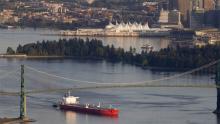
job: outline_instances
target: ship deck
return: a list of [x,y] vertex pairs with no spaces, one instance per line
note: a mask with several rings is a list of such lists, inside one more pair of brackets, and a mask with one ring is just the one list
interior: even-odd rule
[[98,106],[92,104],[91,106],[89,103],[88,108],[86,108],[86,104],[70,104],[65,106],[71,106],[83,108],[90,109],[103,110],[117,109],[115,108],[103,106],[98,107]]

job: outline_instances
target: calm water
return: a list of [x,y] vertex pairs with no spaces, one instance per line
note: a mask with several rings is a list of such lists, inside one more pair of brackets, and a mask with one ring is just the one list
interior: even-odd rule
[[[72,37],[63,37],[52,35],[46,35],[49,34],[56,34],[59,32],[55,30],[36,29],[38,30],[30,29],[9,29],[11,30],[5,29],[0,29],[0,44],[1,42],[0,49],[0,53],[5,53],[6,50],[8,46],[13,47],[15,50],[18,45],[19,44],[24,45],[22,44],[30,43],[38,41],[47,40],[56,40],[64,38],[74,38]],[[129,38],[124,37],[118,38],[120,37],[89,37],[90,38],[94,38],[99,39],[104,41],[103,44],[106,45],[111,45],[113,44],[114,46],[123,48],[128,51],[131,45],[134,48],[136,48],[137,52],[141,52],[141,47],[144,45],[148,44],[154,47],[154,50],[158,50],[162,48],[166,48],[168,46],[169,42],[169,40],[168,39],[154,38],[140,38],[132,37],[134,38],[129,37]],[[86,39],[87,37],[82,37],[80,38]]]
[[[100,102],[105,103],[112,104],[120,109],[120,113],[119,118],[112,118],[83,114],[72,112],[65,112],[52,108],[51,105],[62,97],[63,93],[51,93],[35,94],[28,97],[28,115],[32,118],[37,120],[36,124],[119,124],[218,124],[218,120],[212,112],[216,106],[216,90],[214,89],[202,88],[204,89],[196,88],[116,88],[112,89],[90,89],[71,92],[76,96],[80,96],[82,103],[96,103]],[[6,78],[2,78],[5,72],[8,71],[14,70],[19,67],[20,64],[24,64],[54,74],[60,75],[68,78],[98,82],[110,82],[114,83],[119,82],[140,82],[142,81],[156,79],[175,74],[176,73],[161,72],[157,72],[149,70],[144,70],[138,67],[126,65],[120,63],[114,64],[98,61],[55,60],[30,60],[8,59],[0,59],[0,90],[6,89],[12,91],[17,91],[19,84],[19,71]],[[65,87],[73,87],[77,85],[84,85],[76,82],[61,80],[33,72],[29,70],[25,70],[25,82],[29,90],[36,89]],[[37,32],[26,30],[16,31],[0,30],[0,42],[2,42],[0,48],[2,51],[7,45],[16,46],[20,43],[27,43],[31,39],[34,41],[44,39],[55,39],[60,37],[37,35],[44,31],[44,30]],[[16,97],[12,97],[0,96],[0,117],[10,116],[15,118],[18,114],[18,108],[19,99]],[[166,81],[166,83],[174,83],[179,81],[200,82],[211,82],[210,76],[198,76],[187,76],[174,80]],[[155,41],[155,46],[161,47],[162,41],[157,41],[150,39],[146,39],[145,43]],[[136,39],[136,41],[121,42],[121,44],[138,44],[137,42],[142,39]]]

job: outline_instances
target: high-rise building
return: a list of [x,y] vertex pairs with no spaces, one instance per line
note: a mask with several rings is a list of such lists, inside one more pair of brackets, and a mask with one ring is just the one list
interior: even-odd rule
[[177,0],[169,0],[169,6],[168,4],[169,10],[173,10],[178,9],[178,4]]
[[215,6],[215,0],[203,0],[203,5],[202,9],[203,7],[205,11],[214,10]]
[[[190,12],[191,14],[192,10],[194,10],[198,8],[201,8],[205,10],[203,11],[213,10],[215,7],[214,0],[169,0],[169,7],[171,10],[176,9],[180,11],[182,15],[182,21],[185,26],[189,26]],[[219,9],[220,7],[220,0],[218,0],[219,2]]]
[[192,10],[190,14],[190,21],[189,25],[190,23],[190,28],[195,29],[199,29],[204,27],[205,25],[205,13],[204,9],[200,8],[202,9],[197,8],[197,9]]
[[177,10],[166,11],[162,10],[160,13],[159,21],[158,21],[160,25],[161,28],[181,28],[183,27],[181,21],[181,13]]
[[168,23],[170,24],[174,24],[181,25],[181,13],[177,10],[173,10],[169,12],[168,17]]
[[220,10],[220,0],[216,0],[215,6],[216,10]]
[[160,13],[159,20],[158,22],[161,23],[168,23],[168,17],[169,11],[166,11],[162,9]]
[[216,24],[215,22],[216,26],[216,27],[220,29],[220,0],[216,0],[215,7],[215,12]]
[[215,0],[215,4],[214,2],[215,6],[215,9],[213,9],[209,11],[208,10],[205,14],[205,22],[206,26],[217,28],[219,28],[220,30],[220,0]]
[[192,7],[191,0],[169,0],[169,3],[170,7],[169,5],[170,10],[172,10],[176,9],[180,11],[181,13],[182,20],[181,20],[184,25],[186,26],[188,22],[188,19],[189,13],[192,9]]
[[[192,10],[194,4],[194,7],[204,8],[205,11],[209,10],[213,10],[215,7],[215,0],[174,0],[169,0],[169,9],[171,10],[176,9],[180,10],[180,9],[184,10],[188,8],[189,9],[191,8]],[[220,0],[216,0],[217,1],[219,1],[217,5],[220,7]]]
[[205,14],[205,25],[208,27],[216,27],[217,23],[216,18],[217,20],[216,15],[217,14],[215,10],[209,10],[211,11],[206,11]]

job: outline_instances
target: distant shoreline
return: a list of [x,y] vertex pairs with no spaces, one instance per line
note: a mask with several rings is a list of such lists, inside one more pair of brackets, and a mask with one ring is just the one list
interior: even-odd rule
[[13,55],[5,54],[0,54],[0,58],[19,58],[30,59],[34,58],[32,59],[39,59],[43,58],[48,59],[46,58],[50,58],[54,59],[52,58],[56,59],[57,58],[66,59],[70,58],[68,59],[80,59],[78,58],[83,59],[87,59],[102,60],[99,58],[91,57],[93,58],[89,57],[83,57],[69,56],[55,56],[57,55],[51,56],[29,56],[25,54],[11,54]]

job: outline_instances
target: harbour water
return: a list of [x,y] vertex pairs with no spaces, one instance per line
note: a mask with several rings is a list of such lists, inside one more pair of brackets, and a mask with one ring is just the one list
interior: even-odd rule
[[[98,89],[90,89],[77,91],[73,91],[72,94],[80,97],[83,103],[96,103],[100,102],[108,104],[111,104],[120,109],[120,114],[118,118],[103,117],[72,112],[65,112],[53,108],[52,104],[57,101],[62,97],[63,93],[51,93],[33,94],[27,98],[28,116],[36,120],[35,124],[118,124],[219,124],[219,120],[212,112],[216,106],[216,90],[207,88],[161,88],[144,87],[140,88],[120,88]],[[74,60],[40,59],[42,60],[34,59],[30,60],[20,59],[1,59],[0,62],[1,74],[4,73],[4,69],[15,70],[21,63],[38,69],[50,73],[73,79],[84,80],[95,82],[110,82],[114,83],[121,82],[138,82],[162,78],[166,76],[175,74],[179,72],[160,72],[148,70],[144,70],[138,67],[130,65],[118,63],[114,64],[103,61],[84,61]],[[4,30],[0,30],[0,50],[4,52],[6,46],[16,47],[19,43],[21,44],[44,39],[56,39],[60,37],[54,36],[37,35],[35,34],[48,33],[44,30],[37,32],[28,30],[12,31]],[[44,88],[45,86],[43,81],[51,83],[46,86],[48,87],[57,87],[61,86],[72,87],[78,82],[74,82],[61,80],[56,81],[54,78],[50,78],[33,72],[25,71],[31,78],[26,79],[25,82],[30,88]],[[0,117],[15,117],[19,115],[19,98],[10,96],[0,96]],[[129,48],[131,44],[139,46],[140,42],[155,44],[155,48],[165,47],[163,41],[152,39],[139,39],[133,40],[129,38],[125,40],[113,41],[111,42]],[[19,70],[17,75],[18,79],[11,76],[5,79],[1,79],[0,84],[0,90],[6,88],[11,91],[17,91],[19,84]],[[181,81],[188,80],[192,82],[210,82],[210,76],[204,75],[200,76],[193,75],[189,77],[183,77],[177,80]],[[106,43],[111,43],[110,40]]]
[[[64,37],[56,35],[54,35],[59,33],[60,32],[56,30],[40,29],[35,30],[33,29],[9,29],[11,30],[5,29],[0,29],[0,44],[1,42],[0,49],[0,53],[5,53],[6,49],[10,46],[15,50],[18,45],[19,44],[23,45],[27,43],[31,43],[44,40],[56,40],[66,38],[66,39],[71,38],[75,38],[73,37]],[[120,47],[126,49],[124,50],[129,50],[131,46],[136,49],[137,52],[142,52],[141,47],[147,44],[148,44],[154,47],[154,50],[158,50],[162,48],[166,48],[168,45],[170,41],[168,39],[164,38],[149,38],[131,37],[87,37],[89,38],[95,38],[104,41],[103,44],[106,45],[113,45],[116,47]],[[79,38],[85,39],[87,38],[86,36],[85,37],[81,37]]]

